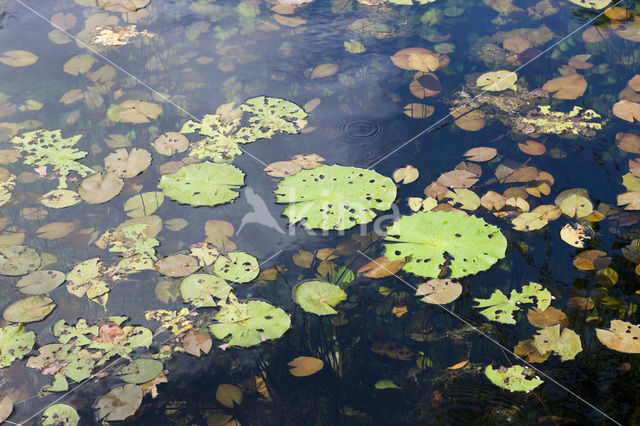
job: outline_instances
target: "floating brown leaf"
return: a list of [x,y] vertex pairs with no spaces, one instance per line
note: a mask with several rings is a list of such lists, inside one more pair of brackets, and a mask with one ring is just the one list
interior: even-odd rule
[[562,326],[568,326],[568,319],[562,311],[550,306],[543,311],[535,307],[528,310],[527,317],[530,323],[537,328],[543,328],[554,325],[559,324]]
[[554,93],[553,97],[557,99],[570,100],[576,99],[585,93],[587,86],[587,82],[582,75],[575,74],[569,76],[557,78],[549,81],[543,85],[542,89],[549,93]]
[[380,256],[361,267],[356,273],[372,278],[383,278],[397,273],[406,261],[405,259],[399,259],[394,261],[390,261],[384,256]]
[[390,57],[391,61],[400,68],[407,70],[413,70],[427,72],[437,70],[440,64],[438,54],[435,53],[427,49],[418,47],[413,47],[400,50]]
[[640,120],[640,104],[627,100],[620,100],[613,105],[612,111],[615,116],[622,119],[633,123],[635,119],[636,120]]
[[413,353],[410,349],[403,345],[397,342],[386,341],[384,342],[376,342],[371,345],[370,350],[375,353],[379,355],[387,357],[393,359],[405,361],[410,361],[413,357]]
[[581,270],[588,271],[600,269],[607,267],[611,261],[611,258],[605,256],[608,253],[598,250],[587,250],[579,254],[574,258],[573,263],[576,268]]
[[296,377],[303,377],[312,375],[319,371],[323,368],[324,364],[322,360],[313,357],[299,356],[294,359],[287,364],[290,368],[289,372]]

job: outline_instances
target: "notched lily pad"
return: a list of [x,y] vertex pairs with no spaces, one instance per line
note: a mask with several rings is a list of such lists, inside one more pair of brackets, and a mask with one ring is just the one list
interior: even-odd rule
[[117,421],[126,419],[135,413],[142,401],[143,394],[142,390],[139,386],[132,384],[128,384],[113,389],[106,394],[97,402],[96,407],[98,411],[97,416],[99,420],[110,421]]
[[140,358],[133,361],[128,365],[122,368],[119,373],[121,380],[128,383],[139,384],[147,382],[151,380],[163,371],[163,363],[157,360]]
[[514,391],[521,391],[528,392],[534,389],[544,382],[540,379],[525,372],[525,367],[518,365],[513,366],[509,368],[501,367],[496,370],[490,365],[488,365],[485,370],[486,377],[495,385],[513,392]]
[[385,256],[391,261],[410,257],[409,261],[402,266],[404,270],[423,277],[438,278],[441,274],[446,262],[445,253],[450,257],[451,278],[459,278],[489,269],[496,261],[504,257],[507,245],[506,239],[497,227],[488,224],[483,220],[474,216],[465,217],[455,212],[438,212],[421,212],[408,216],[403,216],[387,229]]
[[78,425],[80,417],[74,408],[66,404],[56,404],[47,408],[43,413],[41,421],[43,426],[74,426]]
[[32,331],[27,332],[22,324],[12,324],[0,328],[0,368],[4,368],[10,366],[14,360],[21,359],[31,351],[35,343],[35,333]]
[[56,306],[52,299],[41,295],[37,296],[31,296],[18,300],[6,308],[3,314],[4,319],[11,322],[20,323],[40,321],[50,314]]
[[25,275],[37,269],[41,263],[40,255],[33,249],[24,245],[18,245],[14,246],[0,246],[0,275],[15,276]]
[[275,191],[277,203],[292,203],[282,212],[294,224],[306,218],[304,225],[307,229],[343,230],[372,221],[376,215],[374,209],[380,211],[388,210],[396,197],[396,187],[392,180],[371,170],[350,167],[323,165],[314,169],[301,171],[292,176],[288,176],[281,181]]
[[180,285],[180,290],[183,301],[192,303],[195,307],[214,307],[219,305],[214,299],[225,301],[233,288],[227,284],[225,280],[215,275],[205,274],[192,274],[184,279]]
[[305,311],[318,315],[334,315],[338,312],[333,308],[341,301],[346,300],[347,296],[345,292],[338,286],[327,282],[313,280],[303,282],[297,285],[294,290],[294,295],[296,303]]
[[20,292],[32,295],[45,294],[61,285],[66,279],[66,275],[60,271],[50,270],[42,270],[38,271],[35,271],[21,278],[16,284]]
[[221,278],[234,282],[243,283],[251,281],[258,276],[260,269],[256,258],[244,252],[233,252],[223,256],[219,256],[213,266],[213,272]]

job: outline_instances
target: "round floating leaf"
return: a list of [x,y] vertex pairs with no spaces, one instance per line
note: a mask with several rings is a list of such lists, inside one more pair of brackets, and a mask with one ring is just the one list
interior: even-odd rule
[[260,269],[256,258],[244,252],[233,252],[226,255],[218,257],[213,266],[213,272],[222,278],[234,282],[243,283],[251,281],[259,274]]
[[138,384],[147,382],[151,380],[163,371],[163,363],[157,360],[140,358],[133,361],[128,365],[121,369],[119,373],[120,379],[127,383]]
[[488,72],[483,74],[477,78],[476,85],[488,91],[501,91],[511,88],[516,82],[518,77],[514,72],[503,70]]
[[43,296],[30,296],[23,299],[18,300],[5,309],[3,316],[6,321],[18,323],[21,322],[32,322],[41,320],[50,314],[56,306],[50,298]]
[[102,204],[116,197],[122,190],[124,183],[122,179],[111,173],[109,173],[102,175],[98,173],[84,179],[80,184],[77,189],[80,196],[84,201],[90,204]]
[[215,275],[203,274],[193,274],[184,279],[181,283],[180,288],[181,294],[184,301],[192,303],[195,307],[213,307],[218,305],[214,299],[226,300],[232,289],[223,279]]
[[125,213],[130,217],[137,217],[148,216],[154,213],[162,204],[164,200],[164,194],[159,191],[153,191],[151,192],[146,192],[137,194],[128,199],[125,203],[124,206]]
[[160,273],[166,276],[175,277],[184,277],[192,274],[197,271],[200,267],[197,260],[194,257],[182,254],[178,254],[170,256],[158,260],[155,265],[155,269]]
[[32,295],[45,294],[61,285],[66,280],[66,275],[60,271],[50,270],[42,270],[38,271],[35,271],[23,277],[15,284],[22,293]]
[[48,192],[42,196],[41,200],[40,200],[43,205],[50,208],[63,208],[72,206],[77,204],[81,202],[81,196],[76,192],[71,190],[63,189],[57,189]]
[[640,327],[629,322],[618,320],[612,320],[611,325],[609,330],[603,329],[596,329],[597,336],[601,343],[613,350],[625,353],[640,353]]
[[43,426],[52,426],[56,425],[65,426],[76,426],[79,422],[79,416],[76,410],[71,406],[64,404],[56,404],[47,408],[43,413],[41,421]]
[[212,347],[213,342],[209,334],[201,332],[196,330],[192,330],[184,337],[183,342],[183,346],[186,352],[199,358],[202,354],[208,354]]
[[189,145],[189,141],[183,134],[176,132],[167,132],[158,137],[153,143],[153,146],[157,152],[163,155],[170,156],[176,153],[181,153],[187,150]]
[[128,179],[136,176],[150,166],[151,162],[151,155],[147,150],[139,148],[134,148],[129,152],[123,147],[108,155],[104,158],[105,170],[113,174],[122,179]]
[[22,324],[14,324],[3,327],[0,327],[0,368],[9,367],[14,360],[23,358],[26,354],[30,352],[35,342],[35,333],[32,331],[27,332]]
[[181,203],[196,206],[213,206],[234,200],[239,195],[235,190],[244,185],[244,174],[240,169],[228,164],[216,164],[209,162],[205,162],[197,164],[190,164],[179,169],[175,174],[163,175],[158,185],[168,197]]
[[434,304],[447,304],[457,299],[462,294],[462,286],[458,283],[448,279],[432,279],[427,282],[420,284],[416,292],[416,296],[426,296],[421,299],[424,302]]
[[36,55],[30,52],[22,50],[13,50],[11,51],[7,51],[0,54],[0,62],[6,65],[13,67],[23,67],[31,65],[35,63],[39,59]]
[[217,339],[223,339],[230,335],[229,344],[233,346],[249,347],[258,344],[267,339],[276,339],[282,336],[290,327],[290,316],[283,310],[261,301],[250,301],[246,303],[236,303],[223,306],[214,318],[221,322],[209,326],[210,331]]
[[312,357],[300,356],[291,361],[287,364],[290,368],[289,372],[296,377],[303,377],[307,376],[312,375],[321,370],[324,365],[323,361],[317,358]]
[[330,166],[324,165],[311,170],[303,170],[282,180],[275,190],[277,203],[296,203],[286,207],[283,213],[294,224],[305,218],[304,227],[311,229],[316,228],[328,230],[344,230],[360,224],[371,222],[376,215],[373,209],[381,211],[388,210],[396,197],[396,187],[392,180],[371,170],[336,165]]
[[4,396],[0,401],[0,422],[4,422],[11,414],[13,411],[13,403],[12,399],[8,396]]
[[446,261],[444,254],[447,253],[451,258],[451,278],[458,278],[476,273],[488,269],[498,260],[504,257],[507,245],[507,241],[498,228],[488,224],[483,220],[474,216],[465,217],[455,212],[421,212],[408,216],[403,216],[387,229],[387,240],[385,256],[391,261],[404,258],[411,257],[409,261],[402,266],[404,270],[423,277],[438,278]]
[[389,389],[399,389],[401,388],[397,385],[391,380],[387,379],[377,381],[374,386],[375,388],[380,390]]
[[113,389],[106,394],[97,402],[96,407],[98,411],[97,415],[99,420],[112,421],[116,421],[123,420],[135,413],[142,401],[143,394],[142,390],[139,386],[132,384],[128,384]]
[[297,285],[294,291],[295,302],[299,304],[301,308],[308,312],[318,315],[332,315],[337,314],[334,308],[338,303],[346,299],[347,295],[341,288],[336,285],[321,281],[312,280],[301,283]]
[[230,384],[222,384],[218,386],[216,393],[216,398],[218,402],[225,406],[229,408],[234,408],[235,405],[240,405],[243,400],[243,395],[242,390],[238,387],[234,385]]
[[527,375],[523,366],[517,365],[508,368],[504,367],[494,370],[492,366],[488,365],[485,370],[486,377],[495,385],[511,391],[522,391],[527,392],[532,390],[544,382],[538,378]]
[[40,266],[41,262],[39,254],[33,249],[27,246],[21,245],[17,245],[15,246],[0,246],[0,274],[10,276],[18,276],[27,274],[35,270]]

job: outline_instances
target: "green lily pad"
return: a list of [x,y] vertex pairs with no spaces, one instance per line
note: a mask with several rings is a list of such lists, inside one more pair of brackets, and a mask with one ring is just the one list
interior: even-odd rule
[[221,278],[234,282],[243,283],[251,281],[258,276],[260,269],[256,258],[244,252],[232,252],[224,256],[218,257],[213,266],[213,272]]
[[70,172],[74,172],[83,177],[95,173],[95,171],[76,161],[85,157],[87,152],[78,150],[74,147],[78,141],[83,136],[77,135],[66,139],[62,138],[60,130],[37,130],[13,137],[9,142],[15,144],[19,150],[23,152],[24,158],[24,164],[31,165],[36,167],[51,166],[59,177],[58,189],[63,189],[67,188],[66,178]]
[[41,295],[37,296],[31,296],[18,300],[6,308],[3,314],[4,320],[17,323],[23,322],[21,323],[40,321],[50,314],[56,306],[52,299]]
[[207,137],[192,144],[189,156],[193,156],[200,159],[210,158],[217,162],[221,161],[230,160],[237,155],[241,155],[243,151],[239,148],[239,144],[250,143],[256,141],[256,136],[254,136],[249,128],[240,126],[241,118],[236,118],[229,120],[225,120],[223,116],[219,114],[212,115],[207,113],[199,123],[191,120],[187,121],[183,126],[180,133],[197,133]]
[[46,387],[46,390],[54,392],[66,391],[68,387],[67,377],[76,382],[84,380],[91,376],[92,371],[95,365],[95,361],[89,351],[72,343],[63,344],[58,343],[41,346],[38,350],[40,355],[30,357],[27,361],[26,366],[40,370],[44,374],[51,374],[55,376],[52,385]]
[[76,410],[72,407],[66,404],[56,404],[47,408],[43,413],[41,421],[43,426],[76,426],[79,422],[79,416]]
[[386,240],[392,242],[385,245],[385,256],[391,261],[410,257],[410,260],[403,265],[403,269],[418,276],[436,278],[441,274],[441,269],[446,261],[445,252],[451,257],[451,278],[459,278],[489,269],[497,261],[505,256],[507,241],[498,228],[488,224],[483,220],[474,216],[465,217],[455,212],[421,212],[401,217],[393,224],[387,228]]
[[508,368],[504,367],[494,370],[492,366],[488,365],[485,370],[486,377],[495,385],[511,391],[521,391],[528,392],[534,389],[538,386],[544,381],[536,377],[533,377],[525,373],[525,369],[523,366],[517,365]]
[[553,325],[538,331],[538,335],[534,336],[534,345],[541,355],[549,351],[553,351],[561,357],[562,361],[573,360],[578,353],[582,351],[582,347],[580,338],[578,334],[572,330],[565,328],[560,334],[560,324]]
[[308,312],[318,315],[334,315],[338,312],[333,308],[341,301],[346,300],[347,296],[345,292],[338,286],[327,282],[313,280],[301,283],[295,287],[294,292],[295,301],[299,304],[302,309]]
[[106,394],[97,402],[96,407],[98,411],[97,415],[99,420],[110,421],[117,421],[126,419],[135,413],[142,401],[143,394],[142,390],[139,386],[132,384],[126,384],[126,385],[115,388],[110,391]]
[[85,319],[79,319],[75,326],[71,326],[67,325],[65,320],[61,319],[53,326],[53,332],[60,342],[61,343],[65,344],[74,339],[74,344],[78,346],[85,346],[89,344],[93,341],[93,338],[99,334],[99,326],[89,326]]
[[68,282],[66,286],[69,293],[77,297],[81,297],[86,294],[89,299],[94,299],[103,295],[110,291],[106,283],[103,279],[103,265],[99,258],[95,257],[84,261],[74,266],[72,270],[68,273],[66,278]]
[[157,360],[140,358],[135,360],[128,365],[121,369],[119,373],[121,380],[128,383],[137,384],[148,382],[154,378],[163,371],[163,363]]
[[66,275],[60,271],[50,270],[42,270],[38,271],[34,271],[20,279],[16,284],[20,292],[32,295],[45,294],[61,285],[66,280]]
[[147,328],[139,326],[126,326],[122,328],[122,333],[114,338],[110,341],[101,341],[94,340],[89,344],[88,348],[103,351],[102,358],[97,361],[96,365],[101,365],[105,363],[112,357],[117,356],[127,359],[131,359],[129,354],[139,347],[147,348],[151,345],[153,338],[153,333]]
[[0,275],[15,276],[25,275],[37,269],[41,263],[40,255],[33,249],[27,246],[21,245],[17,245],[15,246],[0,246]]
[[399,389],[401,388],[397,385],[391,380],[387,379],[383,379],[375,383],[375,388],[380,390],[387,389]]
[[474,308],[487,308],[479,312],[490,320],[506,324],[516,324],[513,313],[521,309],[517,304],[533,303],[532,297],[536,297],[537,301],[537,308],[543,312],[549,305],[553,297],[548,290],[544,288],[539,284],[531,282],[522,287],[522,292],[512,290],[509,298],[499,290],[494,291],[489,299],[474,299],[478,304]]
[[269,138],[277,131],[293,134],[297,133],[308,124],[305,119],[308,115],[301,107],[294,103],[283,99],[263,96],[248,99],[239,107],[244,111],[254,114],[248,118],[251,125],[252,133],[256,138]]
[[40,200],[43,205],[50,208],[57,208],[57,209],[69,207],[77,204],[82,201],[80,195],[75,191],[70,190],[66,189],[56,189],[46,193],[42,196]]
[[244,174],[240,169],[228,164],[216,164],[208,162],[186,165],[179,169],[176,173],[162,176],[158,185],[166,196],[183,204],[189,204],[195,206],[214,206],[234,200],[239,194],[235,191],[244,185]]
[[181,281],[180,288],[181,295],[184,301],[192,303],[195,307],[215,307],[219,304],[213,299],[226,300],[232,289],[223,279],[215,275],[205,274],[192,274]]
[[233,346],[249,347],[258,344],[267,339],[276,339],[282,336],[290,327],[290,316],[283,310],[261,301],[250,301],[246,303],[225,304],[213,318],[220,322],[209,326],[210,331],[217,339],[223,339],[230,335],[229,344]]
[[0,328],[0,368],[2,368],[10,366],[14,360],[21,359],[28,353],[31,351],[35,342],[35,333],[32,331],[27,332],[22,324],[12,324]]
[[306,218],[304,225],[308,229],[341,230],[348,229],[360,224],[371,222],[376,216],[374,209],[380,211],[388,210],[396,197],[397,189],[392,180],[371,170],[349,167],[323,165],[314,169],[300,171],[294,175],[288,176],[281,181],[275,191],[277,203],[294,203],[285,208],[283,213],[294,224]]

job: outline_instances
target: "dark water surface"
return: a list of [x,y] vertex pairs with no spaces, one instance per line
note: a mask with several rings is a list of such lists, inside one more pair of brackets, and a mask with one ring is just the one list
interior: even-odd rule
[[[163,164],[184,158],[186,153],[166,157],[150,145],[162,133],[179,131],[186,121],[215,113],[220,105],[264,95],[288,100],[302,106],[315,99],[321,101],[307,119],[310,124],[298,134],[282,134],[246,145],[232,163],[246,173],[245,186],[234,203],[210,207],[192,207],[167,198],[155,213],[166,225],[158,234],[157,258],[188,252],[191,245],[205,240],[206,221],[227,221],[235,229],[226,241],[257,258],[262,271],[273,272],[267,279],[232,286],[237,298],[264,300],[290,314],[292,327],[280,338],[242,349],[213,338],[213,350],[200,358],[177,352],[163,359],[166,378],[125,422],[132,424],[309,424],[607,424],[640,422],[638,355],[608,349],[597,339],[595,328],[608,329],[614,319],[637,323],[638,276],[622,249],[638,237],[638,213],[617,206],[617,195],[640,188],[621,185],[634,154],[616,147],[616,133],[637,133],[637,124],[615,116],[611,108],[620,99],[640,100],[638,93],[620,94],[639,68],[640,8],[632,1],[618,3],[629,11],[629,20],[616,22],[598,11],[564,1],[518,1],[438,0],[425,5],[400,5],[382,1],[317,0],[288,8],[268,1],[154,1],[134,14],[105,11],[90,0],[2,0],[0,39],[2,51],[25,50],[39,57],[36,63],[21,68],[0,64],[0,150],[14,149],[9,138],[36,129],[61,130],[63,137],[83,135],[76,147],[90,153],[80,162],[100,172],[104,157],[114,151],[113,134],[129,149],[143,148],[152,153],[152,166],[125,182],[121,193],[107,203],[56,209],[41,206],[39,196],[55,188],[56,181],[39,177],[30,165],[2,150],[0,163],[17,178],[10,200],[2,206],[1,245],[24,244],[56,258],[46,267],[67,273],[79,262],[98,256],[109,267],[119,262],[118,254],[96,246],[99,236],[129,219],[122,205],[138,192],[156,191]],[[499,227],[509,243],[506,256],[487,271],[461,279],[462,296],[444,307],[421,302],[412,288],[426,280],[406,272],[378,279],[355,274],[361,266],[384,254],[383,243],[371,238],[400,216],[410,214],[409,197],[425,197],[423,188],[458,166],[467,150],[480,146],[497,148],[498,156],[481,164],[483,174],[471,189],[480,197],[489,190],[526,199],[530,209],[549,204],[564,190],[583,187],[600,217],[559,218],[532,232],[517,231],[511,222],[523,211],[507,205],[499,216],[481,206],[472,213]],[[408,164],[420,171],[417,181],[399,185],[395,204],[381,220],[342,232],[310,232],[300,225],[290,225],[272,191],[280,180],[263,173],[267,164],[314,152],[329,163],[373,169],[386,177]],[[523,364],[509,351],[538,330],[527,321],[528,305],[515,313],[516,325],[490,322],[474,308],[474,298],[488,298],[497,288],[507,295],[532,281],[542,284],[555,297],[551,305],[568,315],[567,327],[579,334],[583,351],[565,363],[556,355],[534,365],[544,383],[531,392],[511,392],[493,385],[484,375],[484,368]],[[179,297],[180,278],[166,278],[152,269],[128,275],[111,284],[106,306],[70,294],[64,285],[48,293],[58,306],[46,319],[25,325],[37,335],[32,357],[42,345],[58,342],[51,329],[57,321],[98,323],[109,316],[126,315],[130,323],[158,331],[160,322],[145,319],[146,310],[193,308]],[[9,422],[40,425],[41,411],[54,402],[72,405],[80,415],[80,424],[97,424],[95,401],[124,382],[114,373],[128,362],[111,358],[105,370],[81,384],[68,381],[71,392],[39,393],[53,378],[26,366],[26,358],[0,370],[0,396],[9,395],[15,404]],[[454,123],[449,111],[482,92],[474,84],[482,73],[499,70],[518,71],[518,89],[504,91],[518,98],[562,75],[583,74],[588,84],[584,94],[567,100],[538,96],[527,108],[506,112],[482,102],[471,105],[484,113],[485,125],[471,132]],[[597,111],[602,128],[587,134],[529,134],[516,128],[515,119],[536,111],[539,104],[567,114],[575,106]],[[297,282],[316,277],[340,284],[349,297],[337,306],[338,316],[318,316],[304,311],[293,302],[292,291]],[[441,93],[420,100],[408,89],[417,71],[400,69],[388,58],[410,46],[441,53],[439,68],[423,81],[431,88],[441,84]],[[145,123],[112,122],[106,111],[127,99],[159,104],[162,113]],[[604,251],[619,278],[615,284],[607,283],[593,271],[577,270],[572,260],[585,249]],[[89,41],[100,24],[148,31],[119,47],[100,47]],[[541,181],[532,177],[515,182],[497,182],[494,173],[500,164],[546,172],[547,195],[534,192]],[[325,368],[308,377],[293,377],[286,363],[299,356],[320,358]],[[584,225],[591,237],[584,248],[572,247],[560,239],[560,229],[568,223]],[[293,255],[336,247],[357,240],[356,248],[304,265]],[[374,342],[400,342],[414,354],[405,361],[371,352]],[[165,331],[155,336],[150,348],[133,352],[133,358],[148,357],[182,341]],[[231,409],[218,402],[216,393],[220,384],[234,384],[243,390],[243,402]],[[20,277],[0,278],[0,309],[25,296],[14,285]],[[66,61],[83,53],[95,58],[90,70],[73,75],[63,70]],[[39,228],[53,222],[75,223],[71,232],[48,240]],[[402,110],[412,102],[434,107],[428,118],[409,118]],[[60,13],[76,23],[66,30],[73,40],[45,21]],[[201,308],[194,324],[205,332],[216,308]],[[535,156],[518,147],[529,139],[545,145],[546,152]],[[95,83],[89,74],[106,65],[113,77]],[[315,77],[314,68],[322,64],[335,64],[332,75]],[[367,49],[359,54],[346,51],[344,42],[354,40]],[[74,88],[83,95],[70,104],[59,100]],[[174,232],[165,223],[180,218],[188,224]],[[391,380],[400,389],[376,389],[380,380]],[[608,35],[605,41],[589,42],[593,31]],[[29,99],[42,104],[40,109],[21,108]],[[171,299],[161,293],[162,285],[170,288]],[[463,368],[446,369],[462,361],[469,361]]]

